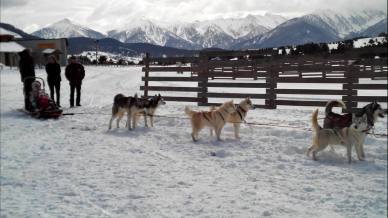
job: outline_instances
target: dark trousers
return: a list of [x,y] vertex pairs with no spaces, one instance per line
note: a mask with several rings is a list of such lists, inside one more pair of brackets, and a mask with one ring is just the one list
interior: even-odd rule
[[80,105],[81,95],[81,85],[83,84],[79,83],[70,83],[70,106],[74,106],[74,95],[75,89],[77,93],[76,94],[76,105],[78,106]]
[[32,106],[29,98],[31,90],[32,90],[31,84],[34,82],[34,79],[26,79],[23,84],[24,98],[24,105],[26,106],[24,106],[26,110],[30,111],[32,110]]
[[[49,87],[50,91],[50,96],[53,101],[55,101],[54,98],[54,93],[57,93],[56,94],[56,103],[58,107],[60,104],[60,82],[48,82]],[[55,90],[55,92],[53,91]]]

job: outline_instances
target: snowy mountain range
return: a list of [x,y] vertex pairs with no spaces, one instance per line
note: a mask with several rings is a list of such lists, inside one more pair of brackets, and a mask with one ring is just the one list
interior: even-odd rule
[[[276,47],[286,45],[304,44],[310,42],[327,42],[340,40],[363,33],[369,28],[373,27],[373,34],[386,31],[386,26],[377,24],[387,20],[387,16],[386,12],[376,10],[350,11],[344,11],[322,10],[303,16],[288,20],[282,16],[270,14],[260,15],[249,15],[243,18],[232,18],[201,21],[197,21],[190,23],[179,23],[171,25],[161,25],[146,19],[139,19],[131,22],[120,28],[108,31],[106,35],[74,23],[68,19],[57,22],[31,34],[42,38],[77,37],[102,38],[106,37],[116,39],[124,43],[147,43],[164,46],[186,49],[221,48],[224,49],[244,49],[253,48]],[[372,34],[372,30],[366,32]]]
[[167,26],[159,25],[149,20],[141,18],[137,20],[133,20],[126,25],[118,29],[108,31],[107,34],[100,33],[72,22],[68,19],[63,19],[31,34],[42,38],[75,37],[81,37],[100,38],[107,37],[116,39],[122,42],[131,43],[149,43],[164,46],[191,49],[197,49],[213,47],[228,48],[239,39],[246,37],[250,37],[262,34],[273,28],[288,19],[278,15],[266,14],[264,15],[249,15],[244,18],[235,18],[219,19],[203,21],[198,21],[191,23],[180,23]]
[[32,33],[31,34],[35,36],[37,36],[41,38],[61,38],[82,37],[88,37],[98,39],[103,38],[106,36],[105,35],[99,32],[95,31],[91,29],[75,23],[66,18],[50,25],[46,27]]
[[375,36],[382,32],[386,32],[386,26],[377,24],[386,22],[387,18],[387,14],[381,11],[372,10],[364,11],[357,13],[341,12],[343,13],[325,10],[289,20],[279,25],[275,28],[263,34],[241,42],[234,45],[233,48],[240,49],[274,47],[303,44],[311,42],[332,42],[361,35],[367,29],[375,25],[374,32],[369,31],[366,36]]
[[122,29],[108,31],[107,37],[119,40],[119,41],[127,43],[147,43],[164,46],[180,48],[189,48],[191,49],[195,46],[190,42],[181,38],[167,29],[163,28],[148,20],[142,19],[136,20],[138,21],[133,21],[129,24],[121,28]]

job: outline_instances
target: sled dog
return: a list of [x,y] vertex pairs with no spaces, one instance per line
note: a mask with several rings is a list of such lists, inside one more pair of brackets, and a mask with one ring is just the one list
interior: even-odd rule
[[163,105],[167,104],[166,103],[160,94],[159,94],[147,99],[143,98],[139,99],[140,102],[141,100],[144,104],[145,110],[138,110],[141,111],[132,118],[135,119],[135,124],[133,125],[136,125],[137,119],[139,116],[143,115],[146,120],[147,115],[148,117],[149,115],[151,126],[152,127],[153,127],[154,121],[154,116],[156,111],[159,106]]
[[114,98],[112,109],[112,116],[109,123],[109,129],[111,129],[113,120],[117,117],[117,128],[119,128],[119,123],[126,112],[127,114],[127,126],[129,130],[136,128],[137,116],[142,115],[144,116],[144,122],[146,127],[148,127],[147,120],[147,116],[150,116],[151,126],[153,126],[153,116],[157,108],[161,105],[166,104],[160,94],[150,98],[138,98],[137,94],[133,97],[127,97],[122,94],[117,94]]
[[185,107],[185,113],[190,117],[191,121],[192,129],[192,133],[191,135],[194,142],[198,140],[198,136],[201,129],[202,129],[206,126],[213,128],[219,141],[222,139],[220,137],[222,129],[226,123],[227,120],[232,113],[236,111],[233,101],[228,101],[223,103],[220,107],[214,110],[210,111],[192,111],[189,107]]
[[[232,123],[234,127],[234,130],[235,138],[238,139],[240,138],[239,134],[240,126],[242,122],[245,122],[245,119],[249,110],[251,110],[255,108],[250,98],[248,96],[247,98],[243,100],[237,105],[236,110],[236,111],[231,114],[226,120],[226,122]],[[216,110],[216,107],[212,106],[214,107],[211,107],[211,111]],[[210,132],[212,136],[213,134],[213,132],[211,128]]]
[[130,109],[131,105],[134,105],[136,101],[136,98],[131,96],[127,97],[125,95],[121,94],[118,94],[114,97],[112,109],[112,115],[109,124],[109,131],[112,127],[112,123],[115,118],[117,122],[117,128],[119,128],[119,125],[120,121],[125,114],[125,113],[130,114]]
[[[352,122],[352,113],[342,115],[332,112],[332,107],[343,107],[341,108],[346,109],[344,102],[338,100],[334,100],[328,102],[325,109],[324,128],[338,128],[349,127]],[[368,124],[371,129],[379,117],[384,119],[384,114],[386,114],[388,110],[384,110],[380,107],[382,106],[375,101],[365,106],[356,113],[354,115],[359,117],[366,114],[368,120]]]
[[311,121],[314,133],[312,145],[307,152],[308,157],[312,152],[312,159],[317,160],[316,154],[320,151],[324,149],[329,145],[342,145],[347,147],[347,153],[348,163],[351,163],[351,154],[352,146],[356,146],[355,147],[359,161],[364,159],[360,150],[366,136],[366,132],[368,131],[368,125],[367,118],[366,114],[360,117],[353,115],[352,119],[353,121],[349,127],[331,129],[325,128],[321,128],[318,123],[317,119],[318,113],[318,109],[313,112]]

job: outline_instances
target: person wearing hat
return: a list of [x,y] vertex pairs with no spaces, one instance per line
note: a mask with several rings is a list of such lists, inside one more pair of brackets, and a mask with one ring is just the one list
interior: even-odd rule
[[66,66],[65,73],[65,75],[70,85],[70,107],[74,107],[74,94],[75,90],[77,92],[76,97],[76,106],[81,106],[80,102],[81,100],[81,90],[82,80],[84,79],[85,75],[85,71],[83,65],[77,62],[76,56],[72,56],[70,59],[70,63]]
[[24,50],[18,53],[20,57],[19,64],[19,69],[21,76],[21,81],[23,82],[24,100],[25,110],[30,111],[32,111],[32,107],[31,103],[29,99],[29,94],[32,89],[31,85],[35,80],[35,67],[33,58],[31,55],[31,50],[29,49],[24,49]]

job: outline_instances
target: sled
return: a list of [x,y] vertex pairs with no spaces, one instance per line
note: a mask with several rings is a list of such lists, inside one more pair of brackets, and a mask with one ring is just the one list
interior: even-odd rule
[[23,82],[28,79],[32,79],[36,80],[30,85],[32,86],[32,90],[29,94],[28,98],[29,98],[32,109],[31,111],[26,110],[22,110],[26,113],[33,117],[38,118],[42,118],[46,119],[53,118],[57,118],[61,116],[62,115],[62,111],[56,104],[49,96],[45,91],[45,84],[44,80],[40,77],[26,77],[23,81]]

